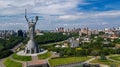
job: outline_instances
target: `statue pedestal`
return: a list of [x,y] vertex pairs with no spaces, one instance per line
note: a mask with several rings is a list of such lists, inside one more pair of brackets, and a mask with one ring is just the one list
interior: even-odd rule
[[24,52],[24,50],[17,52],[17,55],[24,56],[35,56],[43,54],[48,52],[48,50],[45,50],[41,52],[32,54],[31,53],[27,54]]
[[26,54],[30,54],[39,53],[40,51],[37,44],[36,44],[34,40],[29,40],[26,46],[24,51],[25,51]]

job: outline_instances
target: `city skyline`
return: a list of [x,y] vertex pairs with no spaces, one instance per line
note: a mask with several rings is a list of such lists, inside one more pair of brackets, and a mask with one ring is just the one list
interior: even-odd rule
[[20,0],[22,1],[15,0],[9,1],[11,0],[1,0],[0,3],[0,29],[4,29],[2,30],[9,29],[17,30],[20,29],[27,29],[27,22],[25,21],[24,14],[25,7],[28,11],[29,19],[35,17],[33,16],[38,15],[40,18],[39,22],[37,24],[36,29],[47,30],[52,30],[58,27],[72,28],[74,27],[78,28],[82,27],[97,28],[99,29],[107,27],[120,27],[120,18],[119,20],[120,14],[120,10],[119,6],[120,2],[119,0],[114,1],[112,0],[101,0],[103,1],[95,0]]

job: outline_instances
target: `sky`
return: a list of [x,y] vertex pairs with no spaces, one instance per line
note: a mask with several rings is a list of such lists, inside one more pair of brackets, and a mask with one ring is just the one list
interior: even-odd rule
[[24,17],[25,9],[27,9],[27,16],[30,22],[31,20],[32,19],[36,19],[33,17],[38,16],[39,16],[39,21],[37,22],[36,29],[45,30],[53,30],[58,27],[73,28],[79,28],[88,27],[92,29],[101,29],[105,28],[120,27],[120,4],[120,0],[0,0],[0,30],[16,30],[21,29],[25,30],[28,29],[28,24],[25,19]]

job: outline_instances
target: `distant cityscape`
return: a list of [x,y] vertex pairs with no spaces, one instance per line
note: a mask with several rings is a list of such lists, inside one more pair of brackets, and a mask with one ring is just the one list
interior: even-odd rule
[[[82,36],[84,34],[88,36],[94,35],[98,35],[100,31],[101,32],[104,32],[106,34],[102,37],[111,38],[116,38],[120,37],[120,27],[116,28],[117,27],[110,28],[106,28],[101,30],[97,29],[95,29],[93,30],[87,27],[85,28],[78,28],[68,29],[70,28],[67,29],[63,27],[59,27],[54,30],[38,30],[40,29],[35,30],[37,36],[38,35],[42,35],[42,32],[50,32],[61,33],[65,34],[74,33],[79,33],[79,36]],[[16,35],[24,37],[26,37],[28,32],[27,30],[15,30],[17,31],[13,30],[0,30],[0,38],[4,38],[5,36],[8,37],[12,35]]]

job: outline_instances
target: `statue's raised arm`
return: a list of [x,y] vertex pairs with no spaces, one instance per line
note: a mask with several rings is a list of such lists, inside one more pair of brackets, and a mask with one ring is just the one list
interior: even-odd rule
[[27,17],[27,10],[25,8],[25,18],[28,23],[29,21]]

